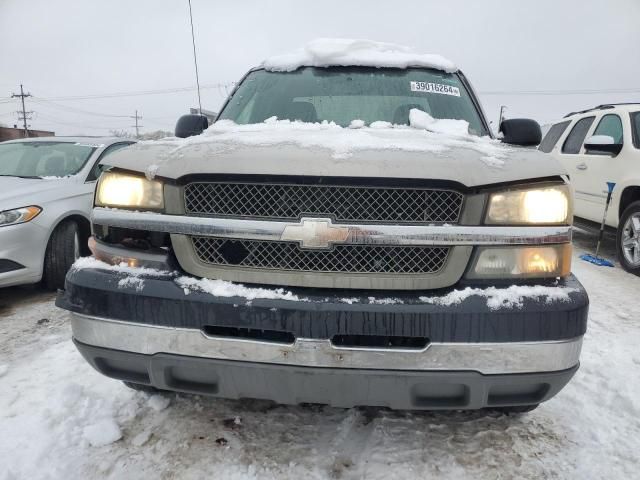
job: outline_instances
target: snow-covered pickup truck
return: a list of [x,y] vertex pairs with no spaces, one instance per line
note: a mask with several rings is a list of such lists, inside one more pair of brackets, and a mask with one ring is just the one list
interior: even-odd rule
[[571,272],[571,195],[560,164],[533,148],[540,140],[540,126],[529,120],[504,121],[502,141],[495,140],[466,76],[440,56],[414,54],[404,48],[364,41],[320,40],[293,54],[271,58],[240,80],[214,124],[202,133],[203,117],[182,117],[176,128],[178,136],[199,135],[138,144],[109,158],[113,169],[100,177],[92,217],[94,258],[80,259],[70,273],[56,304],[72,312],[73,339],[83,356],[100,372],[136,388],[154,388],[233,398],[269,399],[283,404],[318,403],[344,407],[363,405],[408,409],[474,409],[486,407],[528,410],[558,393],[576,372],[587,321],[588,296]]

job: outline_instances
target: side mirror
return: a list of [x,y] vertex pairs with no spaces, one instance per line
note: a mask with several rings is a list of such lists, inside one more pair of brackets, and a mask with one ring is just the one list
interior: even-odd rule
[[503,120],[500,126],[500,131],[503,135],[502,142],[509,144],[525,146],[536,146],[542,141],[542,134],[540,126],[535,120],[529,119],[509,119],[507,120]]
[[603,153],[615,155],[618,155],[622,149],[623,145],[620,143],[615,143],[615,139],[611,136],[607,135],[595,135],[588,138],[585,142],[585,150],[588,152]]
[[200,135],[209,126],[207,117],[202,115],[194,114],[188,114],[180,117],[177,122],[175,128],[175,136],[181,138],[186,138],[191,136]]

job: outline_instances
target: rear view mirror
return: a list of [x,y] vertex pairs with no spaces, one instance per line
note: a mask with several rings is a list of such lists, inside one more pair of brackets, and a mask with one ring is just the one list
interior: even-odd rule
[[209,126],[207,117],[203,115],[193,114],[188,114],[180,117],[177,122],[175,128],[175,136],[181,138],[186,138],[191,136],[200,135]]
[[619,154],[623,147],[622,143],[616,143],[614,138],[608,135],[595,135],[588,138],[585,142],[585,149],[587,152],[604,153],[615,155]]
[[503,121],[500,125],[500,131],[503,135],[502,141],[509,144],[525,146],[536,146],[542,141],[542,134],[540,126],[535,120],[529,119],[509,119]]

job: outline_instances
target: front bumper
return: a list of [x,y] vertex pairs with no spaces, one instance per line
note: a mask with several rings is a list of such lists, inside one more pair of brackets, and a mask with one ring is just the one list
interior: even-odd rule
[[5,287],[22,284],[37,283],[42,276],[44,253],[48,240],[48,231],[34,222],[20,224],[0,227],[0,266],[0,287]]
[[[402,409],[467,408],[538,403],[554,396],[570,379],[577,368],[589,305],[586,293],[574,276],[564,281],[560,288],[572,289],[567,301],[550,301],[545,298],[525,298],[520,305],[491,310],[485,298],[473,296],[454,304],[424,303],[416,293],[396,294],[393,299],[381,299],[380,292],[342,293],[306,289],[293,292],[299,300],[259,298],[222,297],[191,289],[187,292],[173,276],[143,276],[129,282],[127,274],[96,269],[71,270],[65,290],[58,298],[57,305],[73,312],[72,323],[74,339],[80,351],[97,370],[110,377],[167,389],[235,398],[245,397],[269,399],[282,403],[325,403],[337,406],[376,405]],[[336,337],[411,337],[429,339],[423,348],[347,347],[335,344]],[[247,331],[286,333],[291,341],[265,341],[254,338],[234,338],[211,333],[210,326]]]
[[536,404],[552,398],[567,384],[578,369],[578,365],[563,371],[522,374],[485,375],[472,371],[407,371],[339,368],[325,368],[225,360],[160,353],[151,355],[120,351],[84,344],[75,340],[76,346],[84,357],[96,370],[109,377],[141,384],[152,385],[156,388],[235,399],[256,398],[271,400],[281,404],[317,403],[346,408],[357,406],[379,406],[405,410],[472,409],[507,406]]

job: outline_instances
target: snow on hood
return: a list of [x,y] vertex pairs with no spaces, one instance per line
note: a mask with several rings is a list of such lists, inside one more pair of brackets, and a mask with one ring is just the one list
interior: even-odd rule
[[302,48],[290,53],[270,57],[263,61],[262,67],[271,71],[293,71],[303,66],[325,67],[334,66],[359,66],[399,68],[418,67],[433,68],[447,72],[454,72],[458,70],[456,65],[451,61],[439,55],[433,54],[421,54],[414,52],[411,48],[390,43],[385,43],[368,40],[330,38],[319,38],[308,43]]
[[[259,124],[239,125],[230,120],[220,120],[212,125],[201,135],[184,139],[150,142],[139,142],[138,146],[165,144],[174,147],[172,152],[164,157],[164,161],[180,155],[184,149],[196,145],[208,145],[210,152],[226,152],[240,146],[258,147],[294,145],[303,149],[320,149],[329,150],[332,159],[347,159],[353,156],[356,152],[372,150],[378,151],[393,150],[399,151],[440,153],[459,148],[469,149],[478,153],[486,166],[500,168],[511,150],[498,140],[468,134],[468,122],[461,120],[438,120],[419,110],[413,109],[411,113],[411,126],[401,125],[393,125],[387,122],[375,122],[367,127],[362,120],[354,120],[346,129],[332,122],[312,123],[277,119],[272,117]],[[162,159],[156,164],[148,165],[145,174],[151,178],[161,169]]]
[[308,123],[271,118],[262,123],[241,125],[228,120],[219,120],[200,135],[184,139],[170,139],[142,142],[112,154],[109,158],[110,166],[145,173],[148,178],[160,177],[176,179],[192,173],[214,174],[290,175],[437,179],[454,181],[470,187],[505,182],[562,175],[567,173],[556,160],[536,150],[506,145],[497,140],[468,134],[468,124],[462,120],[436,119],[419,110],[413,110],[410,116],[410,125],[392,125],[387,122],[376,122],[367,126],[362,120],[354,119],[348,127],[342,127],[332,122]]

